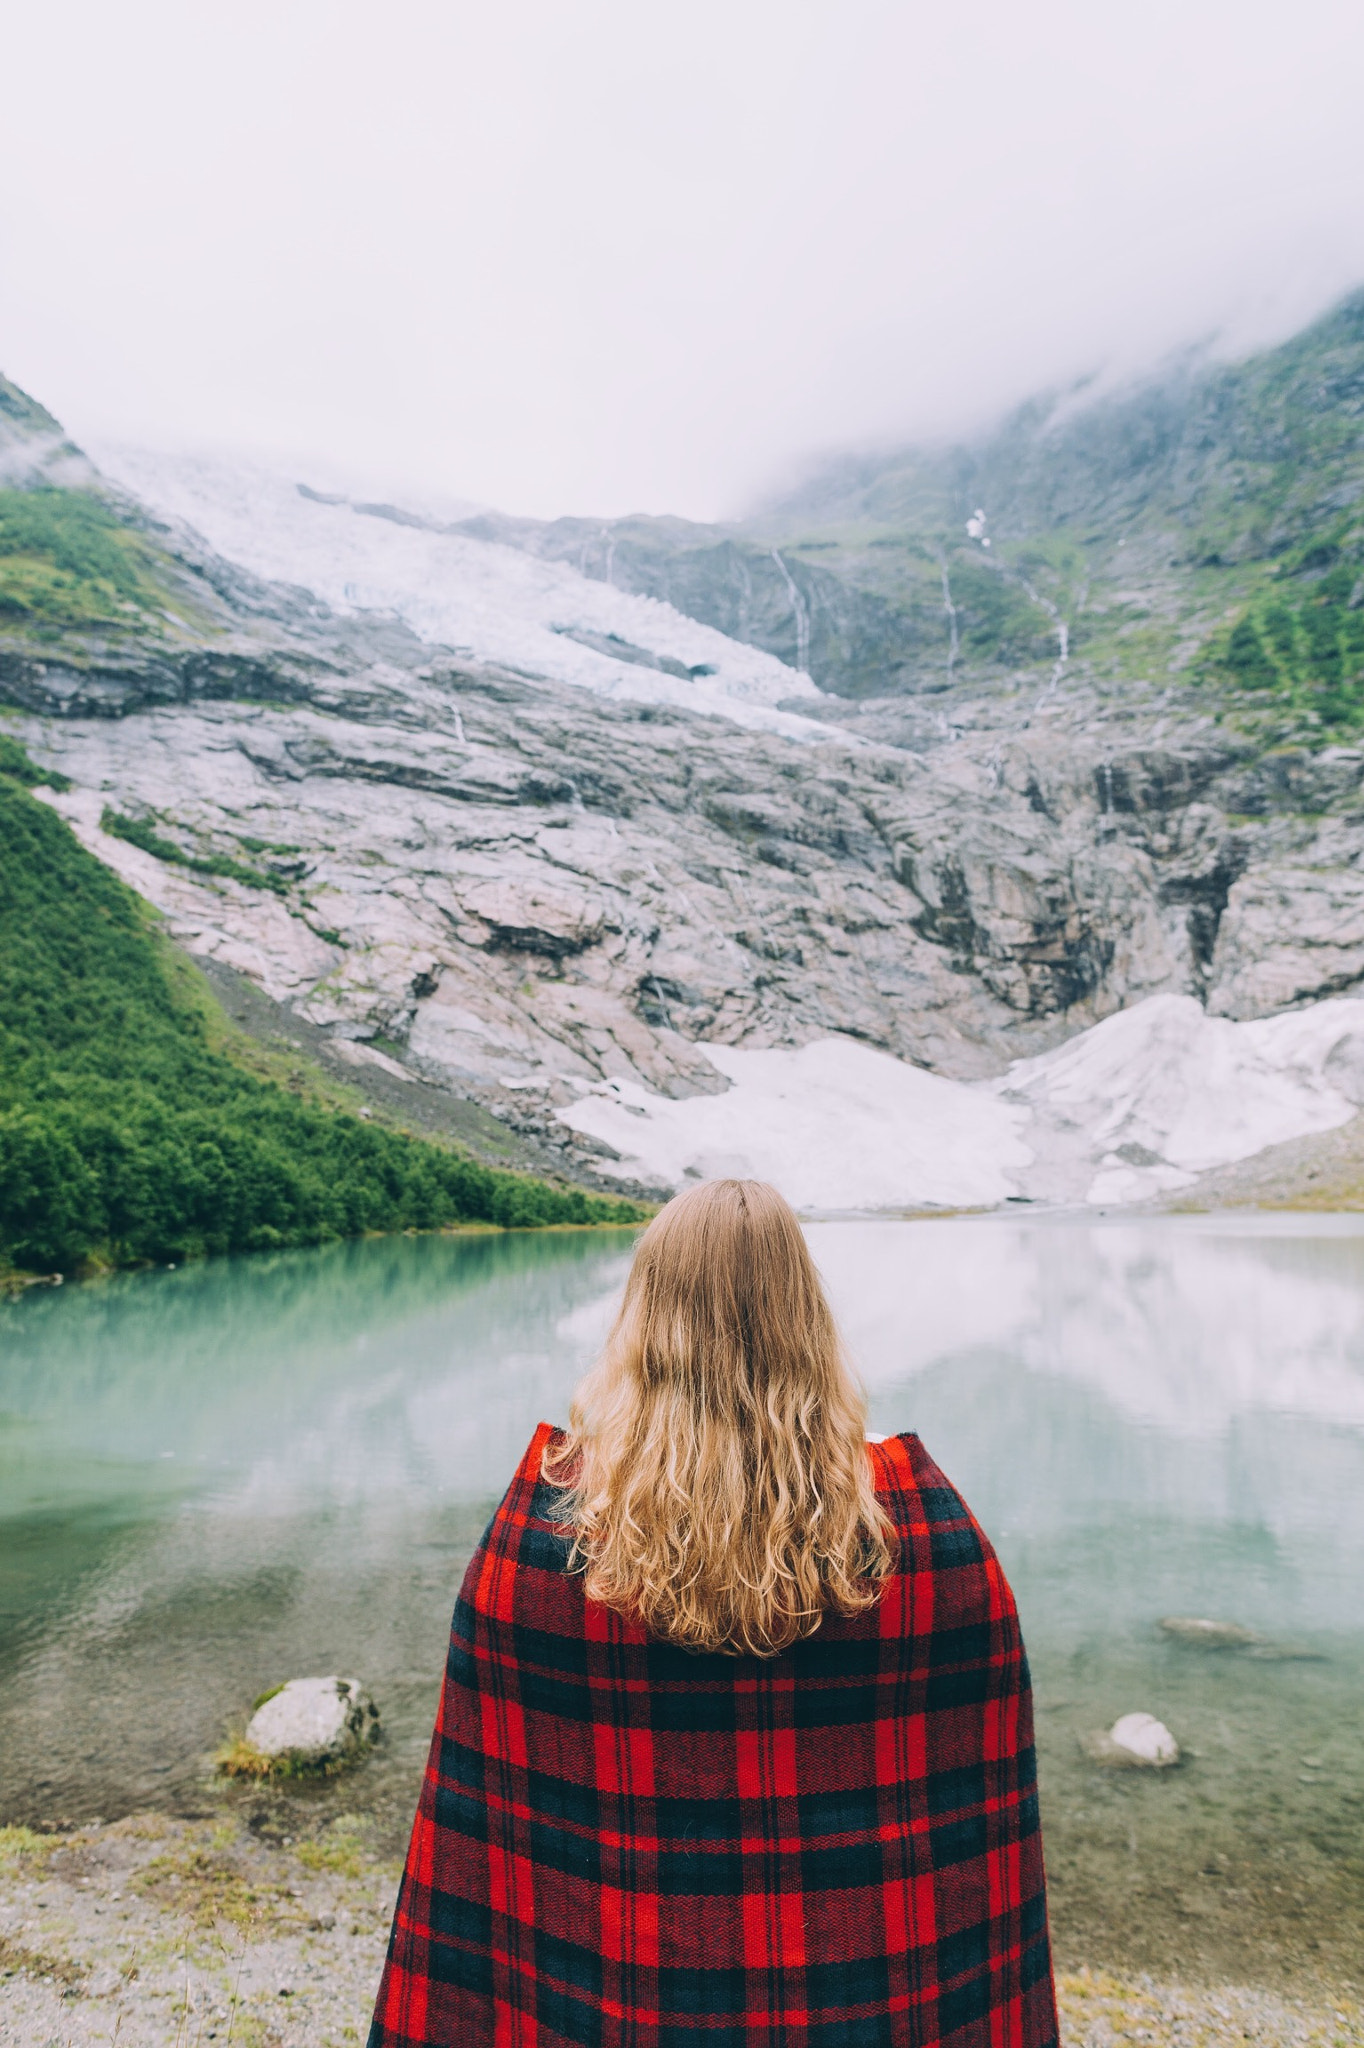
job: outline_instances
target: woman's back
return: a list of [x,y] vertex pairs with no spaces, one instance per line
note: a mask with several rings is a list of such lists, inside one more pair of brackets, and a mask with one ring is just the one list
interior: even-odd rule
[[543,1468],[564,1441],[542,1424],[470,1565],[456,1612],[444,1689],[370,2048],[693,2048],[693,2044],[838,2048],[944,2043],[1039,2048],[1056,2040],[1027,1669],[1012,1596],[988,1540],[913,1434],[867,1446],[877,1497],[894,1532],[894,1565],[861,1611],[828,1613],[814,1630],[771,1657],[693,1650],[664,1639],[589,1596],[563,1523],[564,1477]]

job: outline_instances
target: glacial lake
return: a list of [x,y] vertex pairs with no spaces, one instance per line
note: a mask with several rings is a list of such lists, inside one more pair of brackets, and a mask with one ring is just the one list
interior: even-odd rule
[[[994,1537],[1018,1595],[1033,1666],[1053,1918],[1060,1959],[1246,1982],[1359,1977],[1364,1949],[1364,1218],[1330,1217],[860,1221],[811,1224],[808,1234],[871,1394],[872,1428],[916,1428]],[[29,1295],[0,1308],[0,1822],[73,1823],[153,1806],[199,1814],[235,1802],[267,1836],[357,1814],[378,1849],[401,1852],[428,1742],[452,1605],[466,1558],[538,1419],[563,1419],[570,1387],[599,1341],[628,1262],[632,1232],[387,1240],[135,1275]],[[382,1705],[386,1741],[363,1768],[337,1781],[271,1791],[214,1783],[211,1754],[257,1694],[284,1677],[333,1671],[363,1678]],[[1167,1721],[1186,1753],[1170,1772],[1117,1771],[1092,1761],[1087,1739],[1133,1708]],[[1208,1617],[1254,1632],[1240,1649],[1190,1649],[1158,1626],[1168,1616]]]

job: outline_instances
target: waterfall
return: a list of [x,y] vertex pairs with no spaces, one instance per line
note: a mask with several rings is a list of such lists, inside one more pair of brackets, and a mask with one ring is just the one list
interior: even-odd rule
[[1060,683],[1069,658],[1069,626],[1054,603],[1045,597],[1025,578],[1019,578],[1022,587],[1031,601],[1045,612],[1051,620],[1058,647],[1058,656],[1049,679],[1038,698],[1033,711],[1039,710],[1050,701]]
[[954,668],[959,652],[958,612],[952,598],[948,568],[945,558],[940,560],[940,568],[944,610],[949,620],[950,640],[947,666],[949,675]]
[[809,674],[810,623],[809,614],[803,598],[780,552],[775,548],[769,551],[786,584],[795,620],[797,649],[796,667],[801,673]]

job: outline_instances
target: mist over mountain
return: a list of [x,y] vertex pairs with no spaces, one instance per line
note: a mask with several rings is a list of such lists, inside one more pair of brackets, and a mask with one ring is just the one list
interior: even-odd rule
[[[795,1105],[825,1104],[845,1202],[1142,1198],[1273,1143],[1348,1125],[1364,1092],[1364,1041],[1353,1001],[1266,1036],[1262,1020],[1353,992],[1364,977],[1364,446],[1364,294],[1287,343],[1240,364],[1193,367],[1121,395],[1038,399],[977,442],[832,462],[743,524],[437,517],[255,466],[109,450],[97,472],[33,399],[0,386],[0,685],[16,736],[73,784],[52,800],[84,841],[140,891],[262,1030],[293,1033],[407,1106],[465,1103],[485,1136],[604,1183],[665,1188],[687,1173],[752,1162]],[[1252,1105],[1218,1151],[1190,1135],[1188,1105],[1219,1061]],[[1123,1057],[1058,1068],[1008,1072],[1010,1061],[1069,1058],[1067,1041],[1096,1027]],[[887,1137],[885,1104],[902,1099],[901,1138]],[[938,1131],[911,1159],[904,1132]]]
[[[1099,679],[1139,683],[1184,667],[1227,609],[1255,598],[1293,603],[1316,589],[1326,569],[1360,557],[1354,518],[1364,471],[1364,291],[1282,347],[1233,365],[1190,362],[1131,390],[1090,400],[1083,388],[1027,403],[982,440],[837,459],[736,528],[705,527],[669,519],[520,521],[484,515],[461,528],[561,561],[622,588],[660,597],[809,671],[821,689],[852,698],[923,692],[974,680],[987,687],[1058,652],[1057,629],[1065,624],[1068,657]],[[1302,666],[1271,639],[1270,661],[1285,678]]]

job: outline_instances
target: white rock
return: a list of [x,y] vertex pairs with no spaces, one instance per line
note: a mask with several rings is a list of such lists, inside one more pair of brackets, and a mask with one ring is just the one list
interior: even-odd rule
[[1261,1639],[1252,1631],[1238,1624],[1201,1617],[1170,1616],[1162,1618],[1159,1624],[1162,1631],[1177,1641],[1193,1647],[1213,1650],[1234,1649],[1259,1644]]
[[1180,1752],[1176,1739],[1163,1723],[1147,1712],[1137,1711],[1121,1716],[1109,1731],[1108,1740],[1115,1748],[1125,1751],[1135,1760],[1154,1767],[1164,1767],[1178,1763]]
[[265,1756],[294,1755],[304,1761],[321,1762],[341,1756],[378,1737],[379,1712],[357,1680],[329,1676],[290,1680],[254,1712],[245,1730],[245,1742]]

